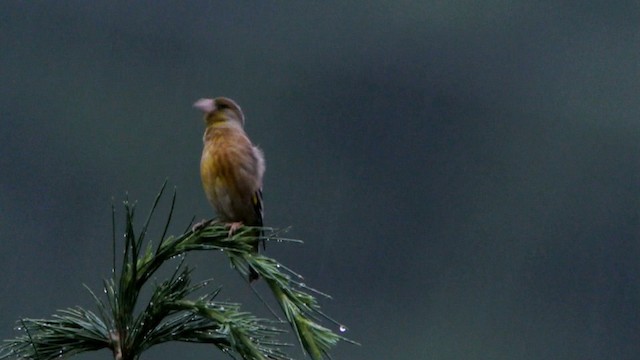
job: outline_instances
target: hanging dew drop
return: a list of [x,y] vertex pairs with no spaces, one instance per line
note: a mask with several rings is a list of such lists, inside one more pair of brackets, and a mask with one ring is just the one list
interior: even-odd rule
[[339,326],[339,331],[343,333],[347,331],[348,330],[346,326],[342,325]]

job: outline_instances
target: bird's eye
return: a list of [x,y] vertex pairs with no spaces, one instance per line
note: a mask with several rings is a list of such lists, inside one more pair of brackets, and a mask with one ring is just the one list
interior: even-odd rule
[[219,110],[229,109],[230,108],[229,104],[222,102],[220,102],[216,104],[216,108]]

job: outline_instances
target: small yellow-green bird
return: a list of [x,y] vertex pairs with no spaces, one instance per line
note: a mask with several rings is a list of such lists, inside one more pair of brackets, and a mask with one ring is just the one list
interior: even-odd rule
[[[194,107],[203,111],[206,128],[203,138],[204,143],[200,167],[201,178],[205,194],[215,209],[220,220],[227,223],[230,227],[229,235],[243,225],[250,226],[263,226],[263,211],[262,188],[263,177],[265,170],[265,162],[263,152],[251,142],[244,130],[244,115],[238,104],[229,98],[220,97],[212,99],[201,99],[194,103]],[[248,278],[252,281],[258,279],[258,275],[252,267]],[[256,242],[254,251],[258,252],[258,242]]]

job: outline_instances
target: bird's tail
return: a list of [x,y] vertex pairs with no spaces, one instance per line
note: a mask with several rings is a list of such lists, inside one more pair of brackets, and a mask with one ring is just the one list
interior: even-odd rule
[[[253,235],[256,239],[255,243],[253,246],[253,250],[255,255],[259,254],[259,248],[260,242],[261,242],[265,241],[262,239],[263,235],[263,231],[261,230],[257,230],[254,232],[252,232],[252,237]],[[250,265],[249,266],[249,282],[253,282],[259,279],[260,277],[259,275],[254,268]]]
[[[258,189],[254,194],[252,200],[255,213],[256,217],[256,222],[254,225],[259,227],[263,227],[263,218],[264,214],[263,209],[263,198],[262,189]],[[255,237],[254,252],[255,254],[259,254],[259,247],[261,241],[263,244],[263,250],[265,247],[265,239],[263,238],[264,234],[262,230],[256,230],[255,234],[251,234]],[[256,281],[260,277],[253,267],[249,266],[250,270],[249,278],[250,282]]]

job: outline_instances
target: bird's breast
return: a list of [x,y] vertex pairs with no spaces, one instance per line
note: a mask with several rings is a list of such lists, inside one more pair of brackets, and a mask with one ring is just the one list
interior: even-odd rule
[[201,177],[204,190],[209,200],[223,218],[235,221],[246,220],[253,205],[251,198],[260,187],[262,174],[258,171],[259,167],[254,154],[254,147],[242,131],[228,131],[231,129],[215,129],[206,133],[201,161]]

